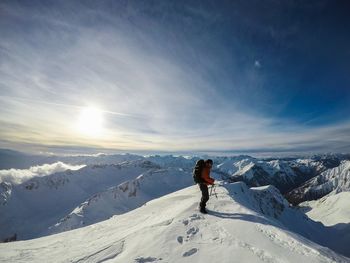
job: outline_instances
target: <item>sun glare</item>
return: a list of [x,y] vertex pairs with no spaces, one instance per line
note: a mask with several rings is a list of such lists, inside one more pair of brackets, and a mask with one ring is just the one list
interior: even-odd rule
[[77,125],[79,132],[85,135],[93,137],[97,137],[101,135],[103,130],[103,112],[100,110],[96,108],[92,107],[86,107],[81,110],[79,118]]

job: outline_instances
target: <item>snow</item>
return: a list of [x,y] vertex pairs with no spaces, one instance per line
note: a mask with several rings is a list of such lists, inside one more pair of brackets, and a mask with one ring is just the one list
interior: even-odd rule
[[238,157],[228,158],[227,159],[220,162],[218,163],[216,167],[219,171],[223,172],[231,176],[233,176],[237,174],[241,175],[242,174],[242,170],[246,170],[253,166],[256,161],[258,161],[254,158],[245,156],[236,156]]
[[296,204],[309,200],[315,200],[329,194],[334,194],[339,193],[345,191],[350,191],[350,160],[343,160],[340,165],[334,168],[329,169],[323,172],[319,175],[309,180],[299,187],[291,191],[288,195],[288,200]]
[[[216,190],[218,198],[212,196],[208,204],[209,216],[198,213],[199,190],[197,186],[187,187],[193,184],[191,172],[198,157],[166,155],[162,156],[157,155],[143,156],[129,154],[60,156],[25,156],[25,163],[41,164],[28,168],[20,166],[20,160],[11,162],[25,169],[0,170],[0,240],[17,233],[17,240],[32,239],[0,245],[0,262],[46,262],[48,257],[55,262],[227,262],[234,260],[245,262],[349,262],[348,258],[339,255],[350,256],[348,245],[350,241],[350,212],[348,208],[350,173],[350,161],[340,161],[339,157],[314,157],[303,159],[258,159],[247,156],[225,157],[210,157],[214,162],[213,177],[231,181],[242,180],[252,186],[260,186],[250,188],[244,183],[220,183]],[[296,194],[328,194],[319,200],[303,203],[301,208],[291,207],[280,192],[306,182]],[[16,153],[5,152],[6,156],[21,156]],[[3,162],[3,167],[9,166]]]
[[137,161],[124,162],[117,165],[89,165],[76,171],[67,170],[63,172],[41,177],[35,177],[21,184],[15,185],[4,182],[0,184],[0,240],[17,233],[17,239],[27,239],[36,237],[46,234],[48,228],[56,223],[62,218],[71,212],[75,207],[83,202],[94,194],[115,186],[121,183],[134,178],[147,171],[160,168],[159,166],[148,161],[141,160]]
[[312,172],[312,168],[316,168],[318,173],[320,171],[326,170],[326,168],[321,162],[308,158],[306,159],[299,159],[295,160],[295,166],[299,169],[304,173],[308,173]]
[[250,186],[258,186],[271,184],[276,186],[284,193],[285,193],[323,171],[326,169],[324,165],[321,162],[309,159],[304,160],[300,159],[284,160],[279,159],[269,160],[261,160],[245,156],[234,157],[228,158],[220,163],[216,167],[216,171],[223,175],[223,179],[234,181],[240,181],[242,180]]
[[233,175],[234,176],[236,176],[243,175],[245,179],[249,180],[253,178],[254,176],[254,171],[253,173],[252,168],[255,164],[252,162],[246,163],[246,160],[243,160],[237,163],[238,169]]
[[325,182],[325,185],[329,184],[332,188],[332,191],[338,193],[342,191],[346,191],[350,190],[350,161],[343,161],[339,166],[332,169],[330,169],[321,174],[317,179],[319,179]]
[[180,168],[170,168],[166,169],[156,169],[150,170],[142,174],[135,179],[127,181],[115,187],[109,188],[108,190],[95,194],[90,198],[74,209],[70,214],[63,218],[56,224],[50,228],[49,233],[56,233],[84,226],[107,219],[114,215],[124,213],[140,206],[150,200],[186,187],[193,184],[193,180],[190,174],[186,173]]
[[342,192],[335,194],[330,194],[321,198],[321,199],[313,201],[307,201],[298,205],[303,208],[307,215],[314,220],[322,222],[325,226],[332,226],[338,224],[346,223],[350,223],[350,208],[349,204],[350,196],[350,192]]
[[[236,183],[217,187],[218,199],[212,197],[208,203],[209,215],[199,214],[197,208],[200,195],[197,186],[192,186],[153,200],[141,207],[121,215],[117,215],[108,220],[79,229],[31,240],[0,244],[0,262],[45,262],[49,260],[53,262],[224,262],[292,262],[350,262],[348,258],[342,256],[305,238],[289,228],[293,223],[297,225],[300,220],[304,220],[301,213],[289,207],[276,188],[268,187],[250,189],[243,183]],[[271,199],[285,208],[275,217],[270,213],[274,210],[271,204]],[[309,227],[306,222],[304,227],[307,231]],[[291,219],[283,217],[294,215]],[[258,212],[261,207],[263,212]]]

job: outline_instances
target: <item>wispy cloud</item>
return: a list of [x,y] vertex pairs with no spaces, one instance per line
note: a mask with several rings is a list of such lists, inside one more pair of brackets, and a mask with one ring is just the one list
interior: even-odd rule
[[[0,26],[1,39],[0,44],[0,83],[1,95],[0,132],[3,142],[19,147],[23,145],[36,145],[64,147],[90,147],[129,150],[201,150],[216,149],[227,150],[284,149],[290,150],[325,149],[341,150],[350,148],[348,138],[342,131],[348,128],[337,124],[318,128],[304,126],[299,123],[269,115],[260,110],[256,103],[272,110],[278,109],[278,103],[272,104],[271,95],[262,88],[264,80],[256,68],[261,68],[260,60],[251,59],[242,79],[239,61],[234,64],[225,62],[231,54],[214,38],[206,36],[200,25],[203,20],[210,24],[223,18],[198,9],[188,8],[188,14],[177,14],[176,18],[180,26],[171,28],[164,26],[173,17],[161,17],[162,11],[174,7],[170,5],[151,6],[158,17],[154,19],[145,14],[148,7],[132,5],[115,9],[111,13],[103,3],[93,6],[68,2],[50,7],[42,5],[27,7],[17,4],[2,3],[3,14]],[[90,105],[100,108],[104,116],[105,129],[103,137],[93,139],[83,136],[74,128],[81,108]],[[187,34],[186,27],[191,32],[198,30],[199,37]],[[332,141],[336,133],[338,141]]]

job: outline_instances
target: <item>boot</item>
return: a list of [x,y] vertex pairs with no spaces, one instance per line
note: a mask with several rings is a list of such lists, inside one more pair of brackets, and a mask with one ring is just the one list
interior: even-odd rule
[[200,210],[201,213],[206,214],[207,214],[207,211],[205,207],[201,207]]

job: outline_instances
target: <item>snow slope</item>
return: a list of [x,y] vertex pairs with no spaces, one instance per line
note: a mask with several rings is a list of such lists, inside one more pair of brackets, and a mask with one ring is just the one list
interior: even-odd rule
[[87,200],[74,209],[70,214],[63,218],[56,224],[50,228],[49,233],[57,233],[92,224],[107,219],[116,214],[121,214],[141,206],[148,201],[153,199],[178,190],[193,184],[193,180],[191,175],[180,168],[170,168],[164,169],[150,170],[142,174],[135,179],[124,182],[116,187],[112,187],[105,191],[95,194]]
[[[55,262],[195,262],[314,262],[350,262],[349,258],[344,257],[303,237],[289,230],[288,225],[294,222],[279,220],[289,213],[296,212],[293,221],[298,225],[299,220],[307,220],[302,214],[285,206],[285,201],[275,188],[267,187],[249,190],[244,183],[237,183],[217,188],[218,199],[212,197],[208,204],[211,213],[207,215],[199,214],[197,210],[199,195],[198,186],[192,186],[149,202],[140,208],[99,223],[82,228],[58,234],[31,240],[0,244],[0,262],[45,262],[49,259]],[[317,223],[308,220],[312,226]],[[309,229],[307,222],[304,229]]]
[[318,200],[312,201],[307,201],[300,204],[299,205],[305,212],[309,217],[316,221],[319,221],[328,226],[345,223],[350,224],[350,208],[349,204],[350,196],[350,192],[339,192],[341,193],[327,195]]
[[110,187],[117,185],[125,181],[135,178],[141,174],[153,169],[159,169],[159,166],[148,161],[141,160],[137,161],[124,162],[116,165],[89,165],[76,171],[67,170],[63,172],[41,177],[35,177],[21,184],[16,185],[5,182],[0,183],[0,239],[2,240],[17,233],[17,239],[27,239],[40,236],[47,231],[48,227],[53,225],[69,213],[76,207],[94,194],[105,190]]

